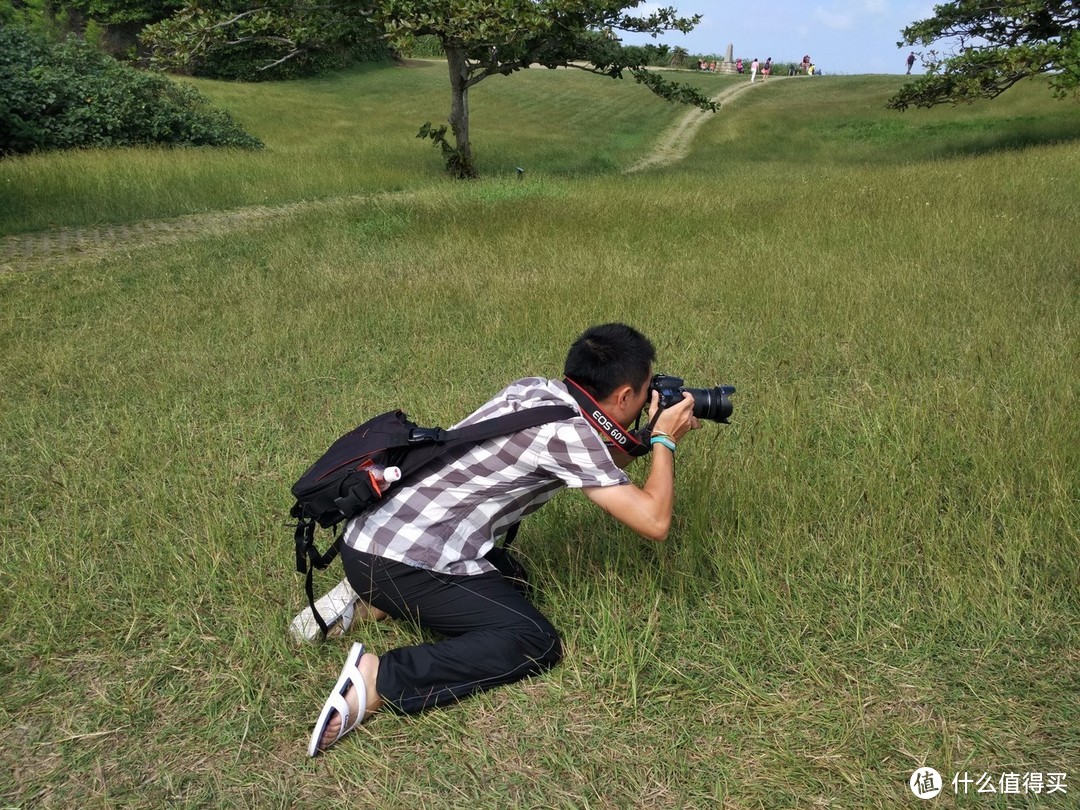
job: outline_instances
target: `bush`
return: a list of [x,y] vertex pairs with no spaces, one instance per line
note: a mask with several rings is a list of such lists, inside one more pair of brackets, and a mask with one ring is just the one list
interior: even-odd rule
[[445,54],[442,44],[438,38],[432,35],[414,36],[401,48],[401,56],[407,58],[442,58]]
[[41,36],[13,26],[0,27],[0,154],[91,146],[120,146],[140,144],[181,144],[261,148],[262,142],[244,132],[225,111],[212,109],[205,98],[192,87],[123,65],[81,40],[73,38],[58,44],[50,43]]
[[268,68],[291,51],[289,46],[267,41],[257,41],[214,47],[207,54],[189,66],[192,75],[205,78],[252,82],[295,79],[318,75],[345,68],[357,63],[391,60],[392,54],[385,41],[378,37],[373,29],[361,32],[351,41],[332,48],[319,48],[306,51]]

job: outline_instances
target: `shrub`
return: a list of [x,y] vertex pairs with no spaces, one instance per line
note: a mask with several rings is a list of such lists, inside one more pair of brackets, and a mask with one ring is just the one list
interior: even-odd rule
[[412,37],[401,49],[401,55],[406,58],[442,58],[445,54],[442,44],[437,37],[430,35]]
[[289,46],[267,41],[254,41],[212,48],[209,53],[189,66],[192,75],[207,78],[252,82],[294,79],[313,76],[348,67],[356,63],[388,60],[392,58],[392,53],[384,41],[378,38],[372,30],[367,37],[358,37],[353,41],[334,48],[321,48],[307,51],[271,67],[266,67],[285,56],[290,50]]
[[41,36],[11,25],[0,27],[0,154],[91,146],[120,146],[140,144],[183,144],[261,148],[261,142],[243,131],[225,111],[210,108],[206,99],[190,86],[118,63],[82,40],[71,38],[59,44],[50,43]]

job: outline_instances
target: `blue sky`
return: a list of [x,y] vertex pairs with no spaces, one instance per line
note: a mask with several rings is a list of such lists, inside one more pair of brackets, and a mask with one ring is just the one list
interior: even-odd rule
[[[673,46],[682,46],[692,53],[716,53],[722,58],[728,44],[733,44],[735,57],[766,59],[771,56],[774,61],[800,60],[805,53],[826,73],[903,73],[908,50],[895,47],[904,26],[932,15],[935,3],[928,0],[744,0],[671,0],[664,2],[648,1],[637,8],[636,15],[663,6],[674,6],[684,16],[702,14],[702,21],[690,35],[670,32],[655,40]],[[651,38],[623,35],[626,44],[650,42]],[[913,72],[921,72],[918,61]]]

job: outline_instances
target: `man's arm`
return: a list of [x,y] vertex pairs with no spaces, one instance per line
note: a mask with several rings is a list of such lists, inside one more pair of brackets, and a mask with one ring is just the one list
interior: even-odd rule
[[652,466],[644,487],[640,488],[632,483],[618,486],[584,488],[583,492],[589,499],[635,532],[650,540],[662,541],[666,538],[670,528],[674,498],[673,452],[658,444],[653,453]]
[[[664,446],[657,443],[653,448],[651,469],[643,488],[630,484],[608,487],[591,487],[582,489],[588,498],[629,528],[650,540],[663,541],[669,532],[674,502],[674,453]],[[668,434],[677,442],[690,430],[700,426],[693,414],[693,397],[685,393],[683,401],[661,413],[654,430]],[[657,397],[654,393],[652,410],[655,410]]]
[[607,448],[615,465],[621,470],[625,470],[635,459],[635,458],[613,444],[608,444]]

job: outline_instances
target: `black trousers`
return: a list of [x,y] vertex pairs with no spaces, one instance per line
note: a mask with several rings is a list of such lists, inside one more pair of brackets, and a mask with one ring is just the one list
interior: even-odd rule
[[528,601],[522,581],[513,578],[504,558],[497,552],[488,559],[503,571],[471,576],[458,576],[436,573],[357,551],[342,544],[342,559],[348,580],[360,598],[397,619],[407,620],[447,637],[443,640],[381,652],[377,688],[383,699],[400,712],[413,713],[461,699],[474,693],[535,675],[556,665],[562,657],[561,644],[556,628]]

